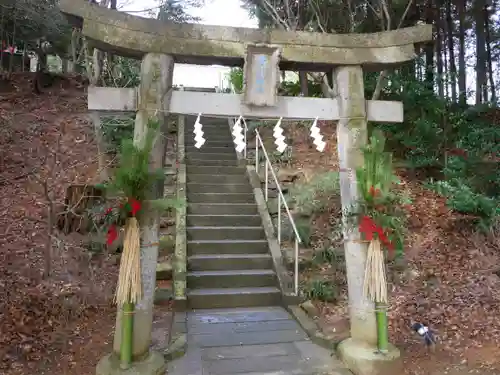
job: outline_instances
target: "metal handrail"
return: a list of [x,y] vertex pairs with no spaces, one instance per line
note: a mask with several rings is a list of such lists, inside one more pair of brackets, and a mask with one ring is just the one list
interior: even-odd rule
[[[270,160],[259,132],[256,128],[255,168],[257,174],[259,170],[259,146],[260,146],[265,157],[265,188],[264,192],[265,200],[268,203],[269,170],[278,190],[278,210],[277,237],[279,246],[281,247],[281,211],[282,203],[285,208],[288,218],[294,232],[295,237],[294,246],[294,294],[298,296],[299,278],[299,272],[298,268],[299,264],[299,245],[302,241],[299,234],[296,226],[281,188],[280,184]],[[240,116],[244,126],[244,138],[245,146],[243,154],[245,161],[247,157],[247,137],[248,127],[243,116]],[[239,118],[234,118],[233,122],[235,123]]]

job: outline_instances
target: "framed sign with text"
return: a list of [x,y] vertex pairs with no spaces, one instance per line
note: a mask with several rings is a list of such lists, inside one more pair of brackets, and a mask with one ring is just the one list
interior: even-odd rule
[[243,100],[245,105],[260,106],[275,106],[277,98],[277,90],[279,79],[279,71],[280,51],[278,47],[265,44],[248,44],[246,48],[244,71],[244,85]]

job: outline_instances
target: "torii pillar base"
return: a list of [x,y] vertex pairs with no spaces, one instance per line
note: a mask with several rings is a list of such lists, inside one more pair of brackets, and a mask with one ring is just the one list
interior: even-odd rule
[[151,351],[148,356],[148,357],[143,360],[133,362],[130,368],[126,369],[122,369],[120,366],[119,356],[114,353],[107,355],[100,360],[96,368],[96,375],[163,375],[166,371],[166,363],[163,355],[156,352]]
[[[377,324],[374,303],[364,294],[364,277],[367,260],[368,243],[361,241],[361,235],[357,227],[349,228],[349,217],[344,215],[344,244],[350,313],[350,329],[351,337],[338,345],[338,356],[355,375],[375,375],[398,374],[403,373],[397,369],[401,367],[400,352],[396,347],[391,345],[387,353],[382,354],[377,349]],[[362,148],[366,146],[368,136],[366,102],[364,96],[363,72],[361,66],[341,66],[336,69],[335,75],[338,91],[338,98],[340,119],[337,126],[339,164],[342,169],[340,176],[341,199],[343,211],[347,212],[357,205],[359,194],[355,171],[364,165]]]
[[350,371],[357,375],[376,375],[399,374],[403,374],[403,363],[401,358],[399,349],[390,343],[387,353],[382,353],[372,346],[361,341],[357,341],[350,338],[341,342],[337,348],[338,354]]

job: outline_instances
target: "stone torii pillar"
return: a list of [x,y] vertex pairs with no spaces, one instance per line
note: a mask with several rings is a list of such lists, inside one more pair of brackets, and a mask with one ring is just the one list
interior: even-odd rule
[[[377,326],[374,303],[365,296],[363,291],[364,275],[367,261],[368,243],[363,241],[357,227],[344,230],[344,246],[346,263],[348,287],[348,295],[351,337],[339,344],[338,349],[339,356],[356,375],[375,375],[400,374],[402,370],[399,350],[393,345],[389,344],[388,353],[379,353],[377,349]],[[364,80],[362,66],[341,66],[335,70],[335,77],[338,90],[337,102],[339,107],[339,119],[337,127],[337,137],[340,174],[341,204],[344,212],[357,202],[359,196],[356,178],[356,169],[364,165],[362,149],[367,143],[367,119],[366,101],[364,95]],[[344,216],[344,224],[348,218]]]
[[[101,375],[129,374],[156,375],[165,372],[165,360],[162,354],[150,351],[152,330],[154,295],[156,284],[156,270],[158,254],[159,228],[159,213],[155,210],[148,209],[146,205],[140,219],[141,227],[141,273],[143,293],[141,301],[136,305],[134,316],[132,353],[133,359],[132,367],[127,370],[120,369],[119,356],[121,341],[121,322],[122,314],[121,305],[118,309],[113,348],[113,352],[102,359],[97,365],[96,374]],[[170,55],[149,53],[145,55],[142,61],[141,68],[140,84],[137,93],[137,110],[134,131],[134,143],[139,147],[143,146],[149,120],[158,121],[159,125],[150,158],[150,172],[156,171],[164,167],[166,148],[166,137],[168,124],[167,113],[169,109],[171,95],[174,61]],[[150,199],[157,199],[163,197],[163,182],[150,191]]]

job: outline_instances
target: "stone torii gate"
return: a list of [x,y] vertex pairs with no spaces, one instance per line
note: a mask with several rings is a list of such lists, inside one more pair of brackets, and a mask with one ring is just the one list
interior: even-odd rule
[[[415,44],[430,41],[432,37],[432,25],[424,25],[391,31],[369,34],[328,34],[284,31],[275,29],[255,29],[169,23],[139,17],[91,5],[87,0],[61,0],[59,6],[72,22],[82,28],[84,34],[97,48],[127,57],[142,59],[141,82],[139,88],[118,88],[88,87],[88,110],[113,112],[136,111],[135,138],[140,137],[150,117],[158,120],[164,130],[167,114],[202,114],[206,116],[305,119],[338,120],[338,149],[341,172],[341,198],[343,207],[349,207],[357,198],[356,181],[348,173],[363,164],[361,149],[367,142],[367,121],[403,122],[403,108],[400,102],[364,100],[363,69],[378,70],[403,63],[415,57]],[[340,353],[347,365],[357,374],[368,374],[372,369],[370,363],[378,360],[374,353],[377,341],[376,323],[373,303],[363,296],[363,278],[366,260],[367,245],[359,241],[360,235],[356,230],[345,234],[345,251],[349,296],[351,337],[340,345]],[[164,367],[163,358],[148,351],[151,341],[153,297],[155,286],[155,276],[158,248],[141,249],[143,289],[143,299],[137,307],[134,323],[134,354],[136,373],[159,374]],[[244,66],[246,87],[243,95],[233,94],[177,91],[172,90],[173,62],[206,65]],[[275,94],[280,70],[334,72],[339,96],[332,98],[279,97]],[[119,373],[117,361],[105,359],[98,366],[98,373],[103,375]],[[163,168],[164,141],[159,140],[155,145],[154,168]],[[158,243],[157,218],[144,231],[148,243]],[[116,330],[114,349],[117,353],[120,346],[120,330]],[[396,348],[391,348],[388,357],[400,355]],[[185,293],[182,285],[176,295]],[[264,85],[259,84],[257,77],[264,80]],[[179,160],[182,169],[184,160]]]

